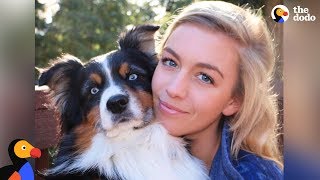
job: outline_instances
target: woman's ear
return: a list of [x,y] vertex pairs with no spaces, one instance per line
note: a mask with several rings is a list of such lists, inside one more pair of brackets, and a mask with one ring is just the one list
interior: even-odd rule
[[226,116],[230,116],[236,113],[240,108],[242,104],[242,102],[241,98],[234,96],[236,97],[234,97],[231,99],[230,100],[224,109],[223,108],[222,114]]

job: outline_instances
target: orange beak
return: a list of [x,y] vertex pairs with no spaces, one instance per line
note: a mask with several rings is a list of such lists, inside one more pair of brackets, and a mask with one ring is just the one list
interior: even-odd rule
[[33,148],[30,153],[31,157],[34,158],[40,158],[41,157],[41,153],[40,149],[37,148]]

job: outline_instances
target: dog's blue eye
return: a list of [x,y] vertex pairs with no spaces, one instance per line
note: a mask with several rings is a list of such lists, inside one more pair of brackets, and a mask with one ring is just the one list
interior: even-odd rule
[[99,89],[96,87],[95,87],[91,89],[91,94],[93,94],[93,95],[99,92]]
[[137,74],[131,74],[131,76],[130,74],[128,78],[130,81],[135,80],[139,77],[138,76]]

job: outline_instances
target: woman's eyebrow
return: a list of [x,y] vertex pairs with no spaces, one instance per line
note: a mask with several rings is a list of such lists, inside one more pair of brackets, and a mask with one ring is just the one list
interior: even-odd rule
[[[214,71],[218,72],[223,79],[224,79],[223,73],[222,73],[218,67],[210,64],[200,62],[196,64],[196,67],[209,69]],[[178,60],[180,59],[180,57],[174,50],[169,47],[165,47],[163,50],[169,53],[173,56]]]
[[210,64],[200,62],[196,64],[196,67],[209,69],[214,71],[218,72],[223,79],[224,79],[223,73],[220,71],[218,67]]
[[162,50],[166,51],[172,55],[178,60],[180,59],[180,57],[174,50],[169,47],[166,47]]

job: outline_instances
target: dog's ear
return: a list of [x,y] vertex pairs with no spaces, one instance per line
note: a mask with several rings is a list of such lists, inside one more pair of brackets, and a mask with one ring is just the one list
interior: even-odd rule
[[49,87],[49,92],[50,92],[48,96],[52,104],[61,115],[61,120],[63,129],[68,131],[70,129],[76,124],[81,121],[79,89],[79,79],[83,65],[79,59],[73,56],[69,55],[65,55],[53,61],[52,65],[50,67],[43,70],[42,71],[39,78],[39,86],[46,85]]
[[118,42],[120,50],[121,49],[128,49],[130,48],[139,50],[152,57],[155,53],[155,41],[154,36],[156,31],[160,28],[159,26],[149,25],[141,25],[136,27],[135,27],[130,30],[126,32],[121,33]]
[[45,69],[40,69],[39,86],[46,85],[52,90],[54,90],[64,84],[68,83],[76,72],[83,67],[81,61],[77,58],[71,55],[67,54],[60,57],[53,61],[50,67]]

